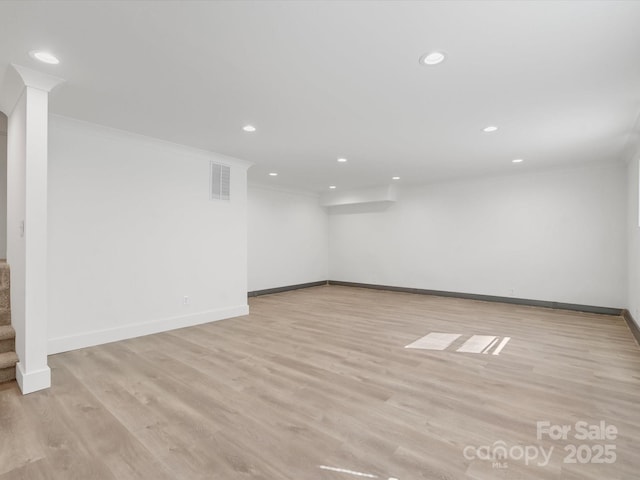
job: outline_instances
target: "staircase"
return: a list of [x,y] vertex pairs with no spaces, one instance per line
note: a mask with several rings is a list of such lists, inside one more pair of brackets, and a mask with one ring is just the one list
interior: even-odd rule
[[15,368],[18,358],[15,352],[15,332],[11,324],[10,295],[10,271],[9,266],[4,260],[0,260],[0,384],[6,382],[11,381],[15,379]]

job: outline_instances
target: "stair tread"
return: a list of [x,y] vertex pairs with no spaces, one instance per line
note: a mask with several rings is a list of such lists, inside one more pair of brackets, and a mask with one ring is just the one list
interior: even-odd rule
[[14,367],[19,360],[18,355],[14,352],[6,352],[4,353],[0,353],[0,369]]
[[15,331],[11,325],[0,325],[0,340],[3,340],[15,338]]

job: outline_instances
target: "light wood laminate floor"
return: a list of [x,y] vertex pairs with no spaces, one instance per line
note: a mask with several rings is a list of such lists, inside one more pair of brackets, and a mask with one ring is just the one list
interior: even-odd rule
[[[53,388],[22,397],[15,383],[0,388],[0,479],[83,479],[186,479],[343,480],[370,478],[407,480],[428,479],[528,479],[607,480],[640,478],[640,351],[623,320],[618,317],[336,286],[327,286],[252,298],[251,315],[51,356]],[[615,425],[619,433],[615,440],[591,441],[536,439],[536,422],[546,420],[554,424],[574,426],[577,421]],[[555,448],[547,466],[511,458],[499,465],[473,457],[479,447],[502,441],[517,456],[518,448]],[[591,456],[595,444],[614,444],[616,463],[563,463],[568,444],[587,444]],[[456,346],[473,334],[512,337],[499,356],[455,352]],[[403,348],[429,332],[459,333],[463,336],[445,352]]]

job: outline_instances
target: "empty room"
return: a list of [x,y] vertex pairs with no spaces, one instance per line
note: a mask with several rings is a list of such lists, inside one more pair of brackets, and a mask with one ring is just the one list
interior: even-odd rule
[[0,480],[207,480],[494,480],[638,480],[640,472],[640,1],[406,1],[402,0],[0,1]]

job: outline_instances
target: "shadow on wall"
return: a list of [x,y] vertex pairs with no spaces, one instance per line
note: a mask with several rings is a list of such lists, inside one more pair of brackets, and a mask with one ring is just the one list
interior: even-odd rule
[[348,215],[352,214],[375,213],[386,211],[395,202],[383,201],[378,202],[373,202],[345,205],[333,206],[327,208],[330,215]]

